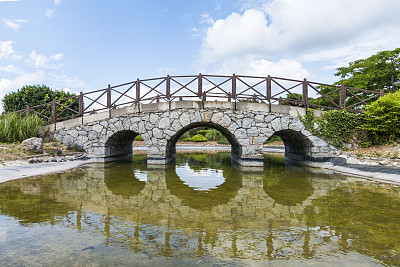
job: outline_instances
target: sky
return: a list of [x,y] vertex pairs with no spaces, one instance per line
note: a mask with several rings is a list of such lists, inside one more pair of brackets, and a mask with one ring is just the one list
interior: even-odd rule
[[104,88],[109,84],[115,85],[135,80],[170,75],[193,75],[198,73],[230,75],[234,73],[245,75],[274,76],[315,81],[323,83],[333,83],[339,79],[334,76],[336,68],[346,66],[352,61],[370,56],[384,50],[392,50],[400,46],[400,0],[394,0],[185,0],[160,1],[118,0],[109,1],[93,0],[0,0],[0,100],[6,94],[29,84],[44,84],[52,88],[77,93]]

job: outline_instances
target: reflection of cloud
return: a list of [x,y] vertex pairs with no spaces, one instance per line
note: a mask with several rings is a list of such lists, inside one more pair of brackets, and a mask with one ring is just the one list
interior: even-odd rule
[[3,227],[1,228],[0,229],[0,243],[3,243],[7,241],[7,228]]
[[176,166],[176,172],[179,178],[187,185],[192,188],[196,190],[207,190],[211,189],[216,188],[220,185],[225,181],[222,170],[211,169],[207,169],[195,170],[191,169],[187,162],[184,166]]
[[136,170],[135,169],[134,174],[137,180],[138,179],[139,181],[143,181],[146,182],[147,180],[147,172],[145,171]]

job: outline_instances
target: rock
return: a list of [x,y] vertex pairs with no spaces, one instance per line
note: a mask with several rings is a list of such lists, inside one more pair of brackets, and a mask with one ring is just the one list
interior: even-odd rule
[[62,156],[61,159],[63,161],[67,161],[66,157]]
[[52,162],[57,162],[57,159],[54,157],[52,157],[48,159]]
[[381,165],[388,165],[389,163],[389,161],[387,160],[383,160],[378,162],[380,166]]
[[36,162],[38,160],[35,158],[30,158],[29,160],[28,158],[28,163],[31,163],[32,164]]
[[398,162],[393,162],[392,166],[393,165],[395,167],[397,167],[399,165]]
[[21,145],[28,151],[35,153],[43,153],[43,140],[44,139],[40,138],[32,137],[34,138],[30,138],[23,141]]

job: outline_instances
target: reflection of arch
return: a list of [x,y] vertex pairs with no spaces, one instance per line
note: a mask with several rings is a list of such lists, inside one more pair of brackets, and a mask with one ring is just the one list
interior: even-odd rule
[[280,166],[274,166],[274,168],[264,168],[264,175],[263,188],[266,194],[276,201],[278,203],[287,206],[295,206],[296,204],[300,204],[314,194],[314,189],[311,183],[310,177],[310,173],[306,172],[301,172],[297,170],[292,170],[287,168],[283,165]]
[[[222,170],[225,180],[226,181],[216,188],[206,191],[198,191],[185,184],[178,176],[173,165],[166,170],[166,176],[167,188],[169,189],[170,193],[181,199],[184,204],[195,209],[208,209],[214,206],[225,204],[227,203],[237,195],[237,191],[241,188],[242,184],[241,177],[241,173],[233,169],[228,165],[222,165],[217,168]],[[220,160],[225,161],[230,156],[225,154],[226,155],[220,155]]]
[[104,180],[107,187],[113,194],[123,196],[133,196],[138,195],[145,186],[145,181],[139,181],[135,176],[134,171],[138,169],[137,167],[132,164],[124,163],[114,163],[106,166]]
[[178,131],[168,140],[166,150],[166,155],[169,162],[174,162],[176,155],[176,143],[181,136],[186,132],[191,129],[199,127],[204,127],[213,128],[221,132],[231,144],[231,149],[232,159],[235,159],[241,156],[241,147],[239,143],[233,133],[232,133],[227,129],[217,124],[210,122],[197,122],[188,125],[184,127]]
[[110,136],[105,145],[106,145],[106,156],[109,157],[123,157],[130,156],[132,153],[132,143],[135,138],[138,134],[138,133],[128,130],[123,130],[115,133],[111,136]]

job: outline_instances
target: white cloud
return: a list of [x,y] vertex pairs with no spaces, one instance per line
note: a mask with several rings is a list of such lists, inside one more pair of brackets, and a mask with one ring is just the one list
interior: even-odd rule
[[49,18],[50,18],[54,16],[55,11],[56,10],[52,9],[47,8],[45,12],[45,16]]
[[59,6],[61,4],[61,0],[54,0],[54,4],[55,6]]
[[0,66],[0,71],[11,73],[21,74],[24,73],[24,72],[25,71],[20,68],[16,66],[12,65],[8,65],[6,66]]
[[20,60],[22,57],[20,54],[15,51],[14,51],[13,47],[14,41],[0,41],[0,59],[16,60]]
[[21,22],[22,23],[26,23],[28,21],[25,19],[21,19],[13,20],[7,19],[3,19],[3,21],[7,27],[15,31],[18,31],[20,27]]
[[290,58],[301,64],[308,62],[322,62],[323,67],[328,68],[353,60],[371,55],[379,51],[397,48],[400,41],[400,23],[397,14],[400,9],[400,1],[394,0],[371,1],[353,0],[264,0],[249,0],[243,5],[244,9],[242,14],[233,13],[223,19],[219,19],[211,23],[203,40],[200,55],[200,61],[203,68],[220,69],[226,69],[230,62],[240,61],[246,64],[242,67],[237,63],[237,68],[246,70],[250,69],[257,70],[258,63],[265,67],[268,61],[278,63],[285,58]]
[[35,68],[46,68],[57,69],[62,67],[64,65],[61,63],[51,63],[52,61],[56,61],[62,58],[63,54],[61,53],[56,54],[52,56],[49,57],[51,58],[46,57],[45,55],[39,54],[34,50],[33,50],[30,55],[28,61],[27,59],[27,63]]
[[21,0],[0,0],[0,2],[16,2]]
[[309,72],[298,62],[294,60],[288,59],[282,59],[276,62],[270,61],[266,59],[262,58],[258,58],[254,56],[244,56],[246,57],[239,58],[235,57],[228,60],[223,61],[222,63],[210,66],[204,73],[213,73],[227,75],[231,75],[234,73],[242,75],[257,76],[265,77],[268,75],[282,77],[290,77],[296,79],[302,79],[308,76]]
[[213,18],[209,15],[211,14],[205,13],[203,14],[201,14],[202,19],[201,23],[212,24],[215,22]]

